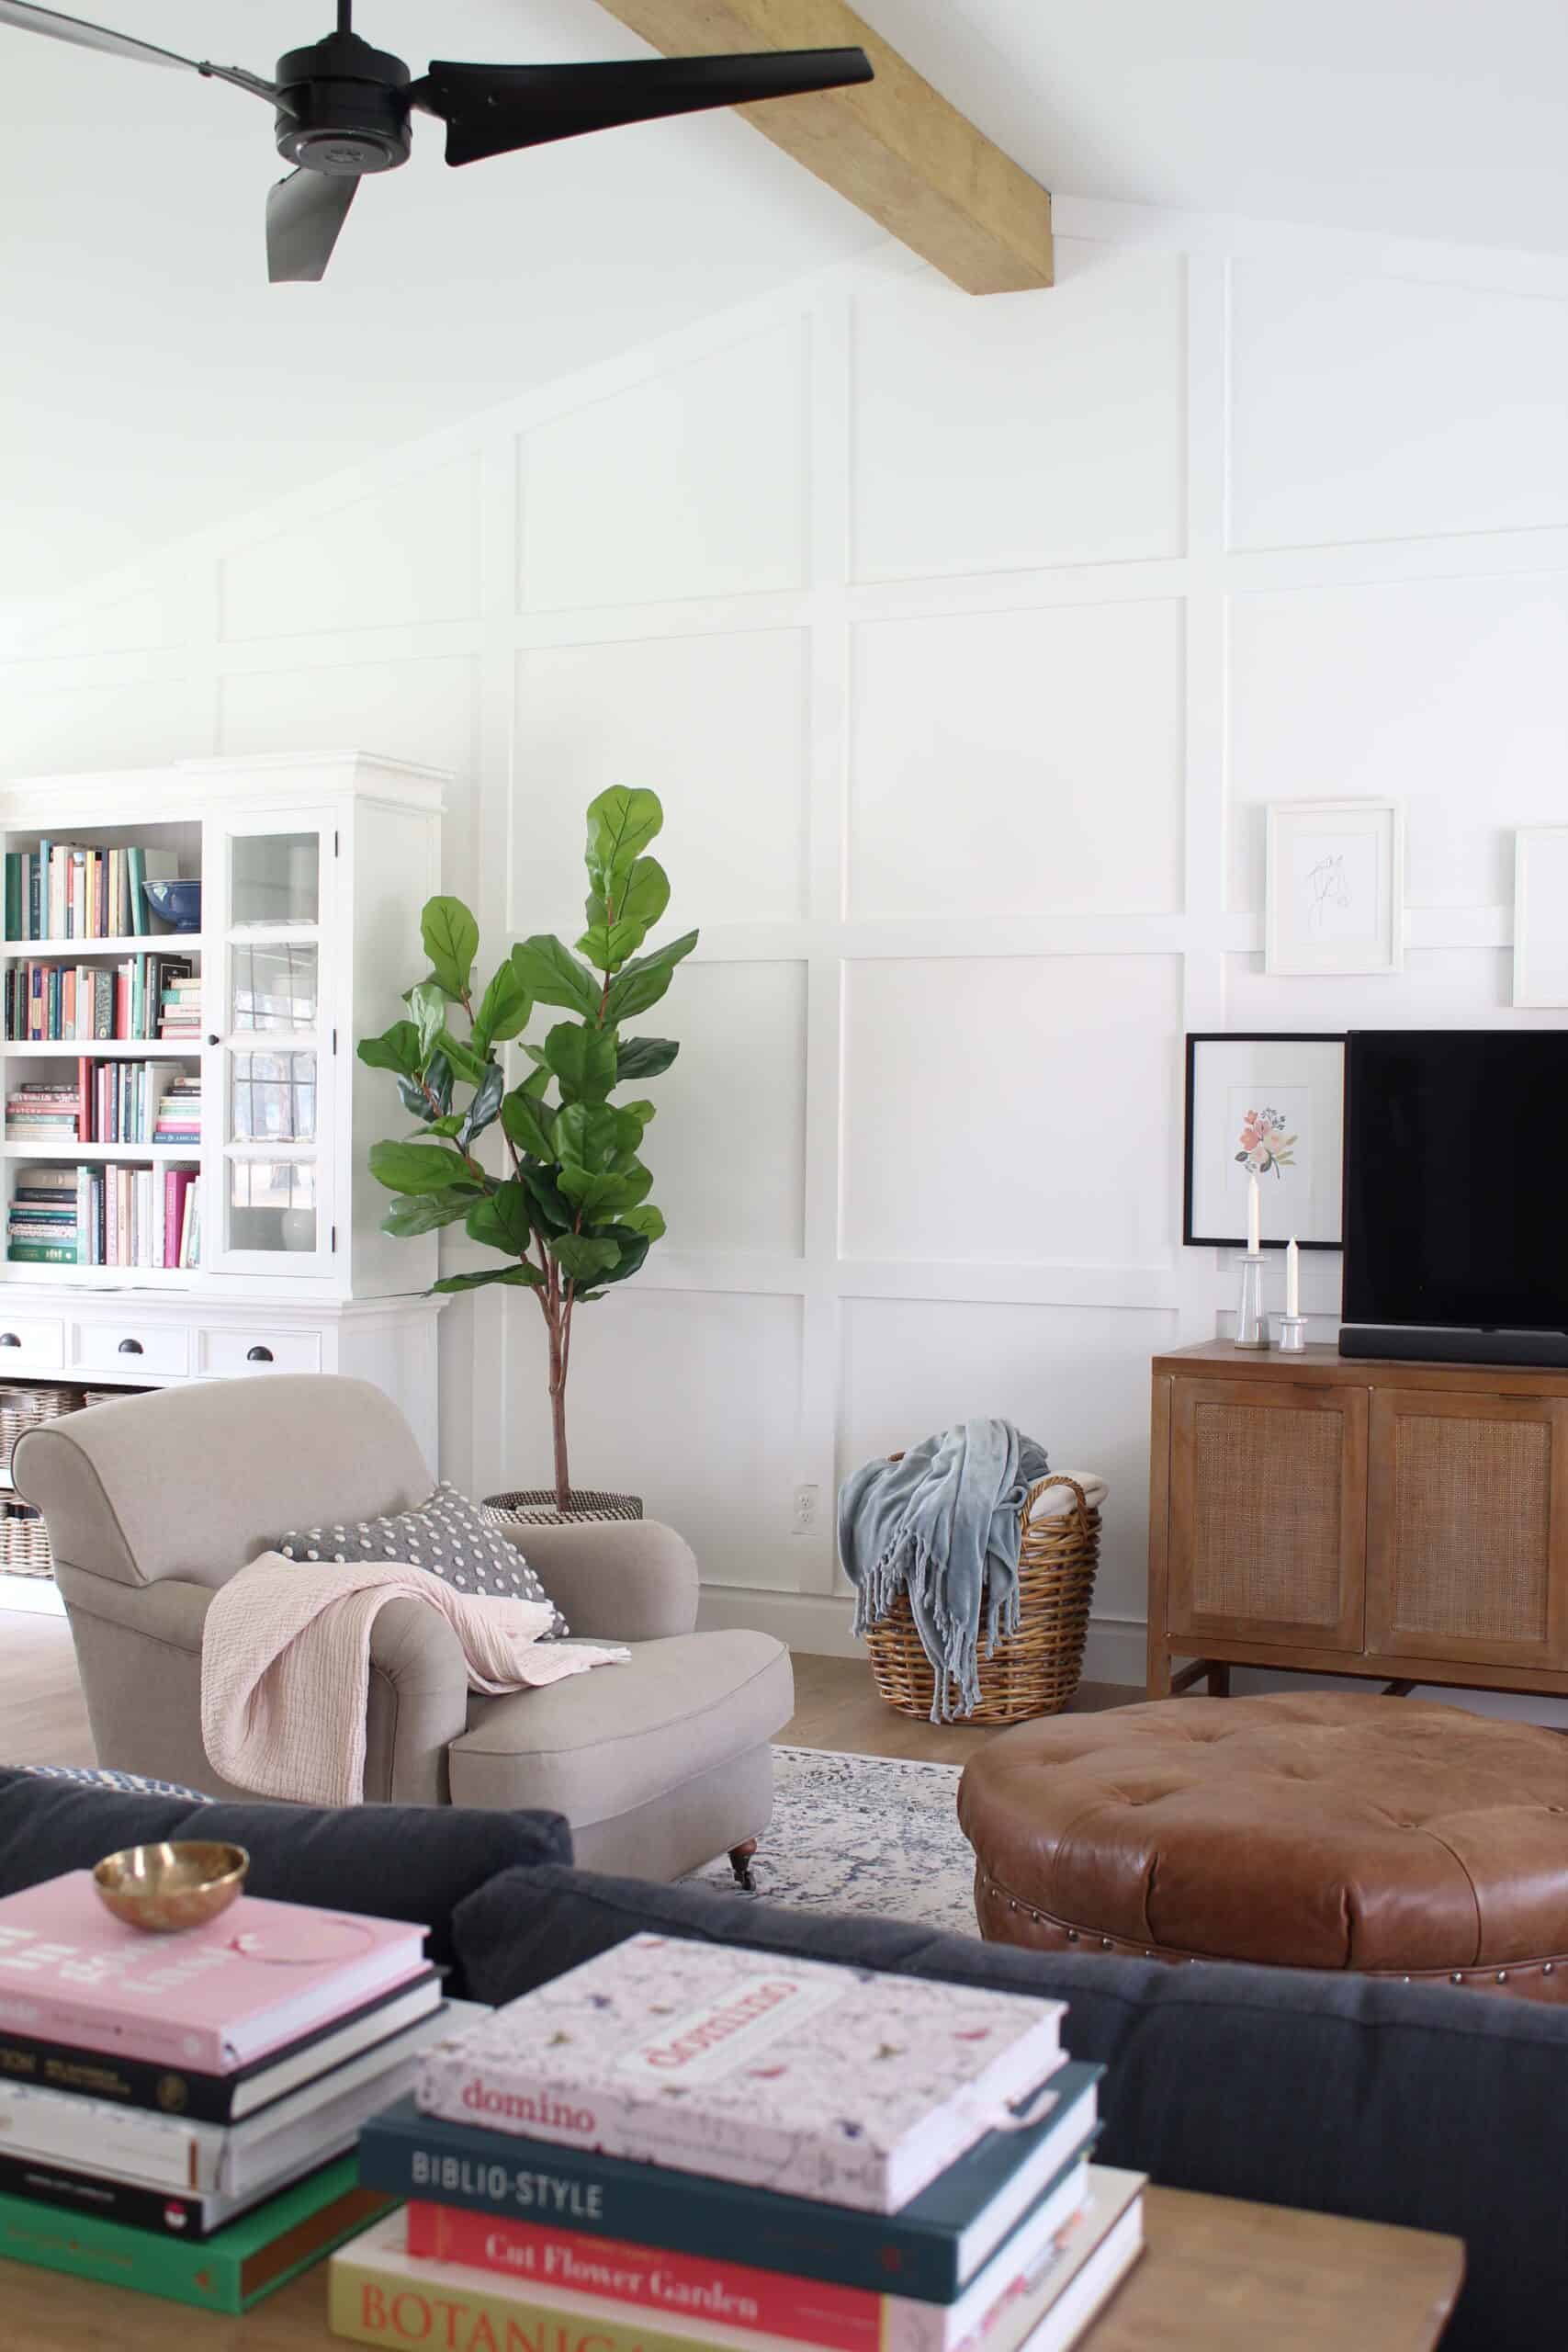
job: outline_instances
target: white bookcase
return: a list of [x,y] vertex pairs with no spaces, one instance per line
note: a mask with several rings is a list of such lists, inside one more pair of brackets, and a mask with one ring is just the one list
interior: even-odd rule
[[435,1464],[435,1301],[423,1295],[435,1274],[436,1238],[396,1242],[378,1231],[389,1196],[365,1172],[366,1148],[387,1124],[386,1079],[357,1063],[355,1042],[400,1017],[401,990],[417,973],[419,909],[438,886],[444,776],[360,752],[179,763],[170,768],[26,780],[0,788],[0,848],[35,854],[40,842],[158,849],[162,865],[201,885],[199,929],[108,938],[5,939],[5,961],[116,967],[142,953],[188,954],[200,979],[200,1033],[194,1040],[4,1041],[5,1095],[33,1080],[75,1084],[80,1060],[184,1065],[200,1077],[201,1134],[198,1145],[10,1138],[0,1145],[6,1218],[17,1184],[35,1167],[191,1168],[200,1213],[199,1258],[191,1267],[24,1263],[0,1258],[0,1380],[39,1376],[108,1388],[321,1369],[371,1377],[399,1401]]

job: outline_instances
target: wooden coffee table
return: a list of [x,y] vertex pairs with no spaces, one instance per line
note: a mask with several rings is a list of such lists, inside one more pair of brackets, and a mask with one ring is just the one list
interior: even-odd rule
[[[1464,2254],[1459,2240],[1426,2233],[1154,2188],[1145,2196],[1147,2251],[1080,2342],[1084,2352],[1428,2352],[1438,2343],[1462,2278]],[[242,2319],[227,2319],[12,2263],[0,2262],[0,2299],[6,2352],[77,2352],[86,2344],[112,2352],[317,2352],[334,2343],[324,2322],[325,2266],[306,2274]]]

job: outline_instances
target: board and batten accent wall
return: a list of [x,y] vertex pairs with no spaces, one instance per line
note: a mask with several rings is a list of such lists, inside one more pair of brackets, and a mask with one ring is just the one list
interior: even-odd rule
[[[1149,1355],[1213,1333],[1231,1299],[1228,1267],[1179,1244],[1182,1031],[1546,1021],[1508,1009],[1512,826],[1561,820],[1568,789],[1568,264],[1061,200],[1056,288],[976,302],[894,252],[789,288],[185,544],[98,591],[0,672],[0,762],[14,774],[351,742],[457,771],[444,878],[475,901],[488,943],[574,923],[581,807],[607,782],[651,784],[665,798],[673,918],[702,926],[702,946],[647,1027],[682,1039],[649,1143],[671,1234],[636,1283],[581,1317],[570,1398],[579,1479],[637,1489],[698,1548],[709,1622],[766,1624],[809,1648],[848,1647],[848,1606],[834,1562],[832,1493],[848,1467],[965,1414],[1001,1411],[1111,1485],[1090,1671],[1142,1678]],[[1264,801],[1397,791],[1409,801],[1407,966],[1390,979],[1269,979],[1260,958]],[[444,1468],[472,1489],[536,1481],[547,1459],[540,1336],[529,1299],[489,1294],[443,1316]],[[1303,1267],[1314,1337],[1333,1335],[1338,1259]]]

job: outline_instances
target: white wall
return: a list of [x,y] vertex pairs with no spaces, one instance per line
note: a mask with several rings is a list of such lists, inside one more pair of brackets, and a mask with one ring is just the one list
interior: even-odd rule
[[[1568,265],[1063,203],[1056,289],[975,303],[895,255],[844,270],[574,379],[148,566],[0,676],[0,740],[11,772],[350,740],[457,769],[446,882],[474,896],[489,943],[574,921],[581,805],[611,780],[654,785],[665,798],[673,916],[702,924],[703,946],[649,1025],[684,1040],[649,1143],[671,1235],[637,1284],[583,1317],[571,1399],[577,1476],[637,1487],[698,1545],[714,1616],[770,1623],[819,1647],[846,1637],[829,1523],[836,1479],[857,1462],[966,1413],[1002,1411],[1112,1483],[1092,1668],[1140,1676],[1149,1353],[1213,1332],[1232,1291],[1229,1268],[1179,1243],[1182,1032],[1515,1021],[1508,982],[1511,827],[1562,815],[1568,744]],[[1403,976],[1381,980],[1269,979],[1261,972],[1261,806],[1268,798],[1395,791],[1409,800],[1409,954]],[[535,1308],[492,1296],[445,1317],[446,1468],[477,1487],[536,1479],[546,1457]],[[1306,1264],[1306,1305],[1332,1331],[1338,1260]],[[816,1487],[816,1525],[796,1526],[799,1486]]]

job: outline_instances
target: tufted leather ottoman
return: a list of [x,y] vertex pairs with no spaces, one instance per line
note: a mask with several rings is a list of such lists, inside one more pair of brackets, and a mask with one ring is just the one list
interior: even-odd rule
[[1023,1724],[997,1736],[964,1768],[958,1798],[960,1822],[976,1855],[976,1905],[983,1937],[1037,1949],[1112,1952],[1179,1962],[1221,1959],[1460,1984],[1545,2000],[1568,1999],[1568,1736],[1471,1714],[1455,1707],[1368,1695],[1307,1695],[1235,1700],[1177,1699]]

